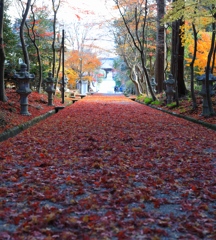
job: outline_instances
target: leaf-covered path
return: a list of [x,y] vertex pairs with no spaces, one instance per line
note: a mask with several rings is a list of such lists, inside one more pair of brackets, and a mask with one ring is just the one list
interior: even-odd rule
[[1,175],[0,198],[0,239],[20,240],[25,239],[62,239],[155,239],[216,239],[216,135],[214,131],[132,101],[123,96],[107,96],[98,94],[83,99],[47,119],[24,131],[15,137],[0,143],[0,167]]

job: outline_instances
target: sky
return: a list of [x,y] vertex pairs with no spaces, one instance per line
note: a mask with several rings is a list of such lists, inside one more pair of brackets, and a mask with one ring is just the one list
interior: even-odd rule
[[[113,0],[69,0],[69,5],[67,5],[60,7],[57,16],[58,20],[63,23],[66,29],[65,31],[67,35],[67,28],[72,22],[77,21],[87,21],[92,22],[102,23],[100,30],[94,30],[89,38],[95,39],[95,44],[99,46],[103,51],[104,56],[112,57],[115,56],[114,49],[114,43],[111,35],[107,27],[111,21],[114,16],[115,11],[113,11]],[[17,1],[13,1],[10,12],[12,17],[18,17],[19,15],[18,6],[14,3]],[[36,0],[38,6],[45,4],[47,5],[48,1],[42,0]],[[50,2],[51,5],[51,1]]]
[[[80,17],[80,21],[93,21],[98,23],[102,23],[100,30],[94,30],[91,37],[89,38],[96,39],[95,44],[100,46],[102,48],[100,49],[108,50],[103,53],[106,57],[106,55],[109,57],[113,57],[115,56],[114,51],[114,44],[112,36],[109,31],[109,27],[111,19],[114,17],[113,4],[113,0],[80,0],[76,1],[68,1],[71,3],[71,7],[69,7],[65,9],[61,12],[59,12],[59,16],[63,16],[63,21],[68,22],[69,22],[69,26],[72,19],[78,20]],[[70,16],[66,18],[65,17],[65,16]]]

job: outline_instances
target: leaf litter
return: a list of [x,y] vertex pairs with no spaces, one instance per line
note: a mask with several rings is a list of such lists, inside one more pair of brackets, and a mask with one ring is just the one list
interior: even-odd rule
[[0,143],[0,166],[1,174],[0,197],[0,239],[142,239],[216,239],[216,182],[215,178],[216,136],[214,131],[146,106],[132,101],[121,95],[104,96],[95,94],[87,97],[70,106],[12,138]]

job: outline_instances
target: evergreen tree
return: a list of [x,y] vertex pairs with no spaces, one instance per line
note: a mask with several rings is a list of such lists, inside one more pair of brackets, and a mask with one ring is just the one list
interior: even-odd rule
[[13,74],[14,70],[18,68],[18,59],[20,58],[21,54],[21,52],[18,47],[18,36],[13,30],[13,28],[11,20],[7,11],[8,10],[7,6],[4,11],[3,33],[4,39],[4,47],[6,60],[5,69],[5,77],[9,77]]

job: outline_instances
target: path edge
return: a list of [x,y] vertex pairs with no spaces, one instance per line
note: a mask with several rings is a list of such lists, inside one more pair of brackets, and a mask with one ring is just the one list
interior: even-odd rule
[[178,114],[174,112],[168,111],[161,108],[159,108],[150,104],[148,105],[139,101],[136,100],[136,102],[147,106],[160,111],[164,112],[177,117],[182,118],[191,122],[196,123],[208,128],[213,130],[216,131],[216,124],[212,124],[199,120],[186,116]]
[[26,129],[47,118],[54,114],[55,114],[55,110],[50,110],[50,111],[42,115],[38,116],[31,120],[20,125],[7,130],[0,134],[0,142],[4,141],[10,138],[15,136],[24,130],[26,130]]

